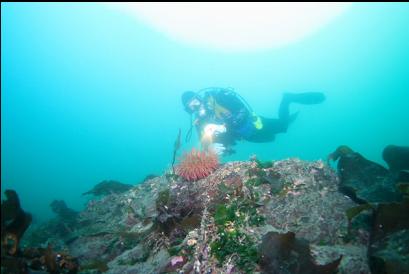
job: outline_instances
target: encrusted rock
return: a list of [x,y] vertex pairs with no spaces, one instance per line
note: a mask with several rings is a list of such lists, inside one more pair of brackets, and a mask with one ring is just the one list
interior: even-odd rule
[[[108,269],[108,273],[159,273],[168,269],[177,272],[183,271],[188,272],[197,269],[203,273],[238,273],[243,270],[236,266],[237,256],[226,254],[226,263],[222,266],[212,254],[210,244],[220,238],[219,231],[214,219],[214,215],[218,205],[231,205],[234,200],[239,206],[241,201],[250,201],[252,212],[240,208],[233,217],[241,220],[241,227],[232,219],[224,228],[225,233],[235,233],[240,230],[243,235],[248,235],[249,242],[259,245],[264,235],[272,231],[282,234],[288,232],[295,233],[296,237],[308,240],[312,245],[312,256],[317,264],[326,264],[343,256],[339,268],[342,273],[366,273],[368,267],[362,254],[366,253],[365,242],[344,242],[344,238],[348,231],[348,221],[344,211],[356,205],[353,201],[338,191],[339,180],[336,173],[321,161],[307,162],[296,159],[289,159],[260,166],[256,161],[244,162],[230,162],[220,166],[206,178],[193,182],[187,182],[172,174],[152,178],[122,193],[114,193],[97,200],[91,200],[78,217],[79,228],[68,236],[73,237],[66,246],[74,256],[78,257],[80,265],[88,265],[90,269]],[[249,224],[250,214],[261,217],[252,221],[261,225]],[[260,271],[260,266],[255,265],[253,271]]]

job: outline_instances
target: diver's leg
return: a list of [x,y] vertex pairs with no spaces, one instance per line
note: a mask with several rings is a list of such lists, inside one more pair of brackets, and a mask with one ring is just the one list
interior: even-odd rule
[[279,113],[278,115],[280,120],[284,123],[290,124],[297,117],[298,113],[292,114],[290,115],[289,107],[291,103],[297,103],[306,105],[319,104],[325,100],[325,94],[318,92],[307,92],[303,93],[284,93],[279,109]]
[[278,116],[280,120],[288,120],[290,116],[289,107],[289,106],[291,102],[290,95],[289,93],[285,93],[282,98],[279,108],[279,111]]
[[265,119],[267,123],[271,125],[272,129],[277,133],[286,132],[289,125],[290,124],[295,120],[298,115],[298,112],[295,113],[290,115],[290,111],[289,109],[290,103],[294,102],[293,101],[292,98],[292,94],[288,93],[285,93],[280,104],[279,109],[278,118],[280,119]]
[[279,133],[285,133],[287,130],[289,125],[295,120],[298,115],[298,112],[291,114],[289,108],[291,103],[297,103],[309,105],[310,104],[316,104],[320,103],[325,100],[324,94],[317,92],[309,92],[305,93],[285,93],[282,98],[279,108],[278,119],[271,119],[260,116],[262,123],[262,128],[255,131],[255,133],[250,136],[245,138],[246,140],[254,142],[267,142],[275,140],[275,135]]
[[260,118],[262,122],[262,128],[255,130],[253,134],[244,138],[248,141],[257,143],[270,142],[274,140],[277,133],[282,133],[286,132],[288,127],[288,123],[283,120],[279,119],[273,119],[267,118],[260,116]]

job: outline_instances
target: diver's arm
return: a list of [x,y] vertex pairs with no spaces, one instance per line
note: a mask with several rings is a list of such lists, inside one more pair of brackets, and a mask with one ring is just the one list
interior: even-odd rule
[[214,150],[212,151],[219,155],[223,154],[223,153],[226,148],[226,146],[222,140],[224,139],[223,136],[226,135],[226,127],[223,125],[218,124],[214,124],[208,123],[210,124],[206,124],[201,133],[201,143],[204,150]]
[[197,134],[200,140],[200,144],[202,149],[205,150],[207,150],[210,145],[211,145],[212,141],[211,139],[207,138],[207,135],[206,137],[204,129],[207,123],[206,119],[200,119],[200,117],[196,117],[193,123],[196,128]]
[[200,143],[203,150],[207,151],[209,147],[212,143],[212,139],[205,135],[203,128],[198,134],[199,137],[200,135]]

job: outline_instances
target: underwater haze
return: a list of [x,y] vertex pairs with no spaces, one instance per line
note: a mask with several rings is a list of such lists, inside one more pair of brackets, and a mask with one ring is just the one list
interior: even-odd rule
[[36,222],[53,216],[49,206],[54,199],[64,200],[70,208],[82,209],[87,198],[81,195],[103,180],[111,179],[130,184],[137,184],[150,174],[160,175],[170,168],[175,140],[180,127],[183,141],[179,154],[199,144],[196,132],[188,143],[183,139],[190,127],[190,118],[181,105],[181,94],[187,90],[198,90],[208,87],[232,87],[247,100],[257,114],[273,118],[277,117],[278,107],[283,92],[297,92],[316,91],[326,93],[326,102],[312,106],[292,106],[291,112],[299,111],[299,115],[286,133],[278,135],[274,142],[262,144],[243,142],[236,147],[237,153],[222,160],[247,160],[254,154],[263,161],[296,157],[306,160],[324,159],[340,145],[347,145],[367,158],[384,165],[381,154],[384,147],[389,144],[409,146],[409,3],[354,3],[342,14],[316,32],[296,42],[280,48],[241,52],[224,52],[202,47],[195,47],[173,39],[130,15],[100,4],[60,3],[1,3],[1,188],[17,190],[24,209],[32,213]]

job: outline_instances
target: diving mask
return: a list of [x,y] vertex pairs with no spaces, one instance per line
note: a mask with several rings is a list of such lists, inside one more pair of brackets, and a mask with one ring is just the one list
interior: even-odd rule
[[189,102],[188,107],[193,111],[197,111],[199,108],[201,104],[199,100],[195,98]]

